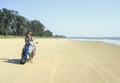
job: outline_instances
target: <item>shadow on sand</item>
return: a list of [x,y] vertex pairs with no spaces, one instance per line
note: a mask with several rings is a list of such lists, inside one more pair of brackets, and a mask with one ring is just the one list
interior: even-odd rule
[[20,59],[12,59],[0,58],[1,61],[3,62],[15,64],[20,64]]

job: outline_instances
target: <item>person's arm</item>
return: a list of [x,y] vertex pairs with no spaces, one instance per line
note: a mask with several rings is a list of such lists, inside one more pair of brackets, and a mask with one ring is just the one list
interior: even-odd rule
[[25,36],[25,46],[27,43],[27,38]]
[[35,38],[31,37],[32,41],[34,41],[34,39]]

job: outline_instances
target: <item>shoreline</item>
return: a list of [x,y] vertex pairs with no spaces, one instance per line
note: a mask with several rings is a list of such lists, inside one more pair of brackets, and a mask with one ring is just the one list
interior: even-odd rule
[[71,40],[84,41],[97,42],[103,42],[107,44],[118,46],[120,46],[120,40],[116,40],[104,39],[71,39]]
[[[77,37],[79,38],[73,38],[75,37],[71,38],[69,38],[65,37],[67,38],[53,37],[38,37],[34,36],[35,39],[67,39],[71,40],[84,41],[88,41],[92,42],[90,41],[95,42],[104,42],[104,43],[116,46],[120,46],[120,37],[100,37],[100,40],[99,37],[95,37],[95,40],[94,37],[90,39],[89,37],[87,38],[85,37],[84,39]],[[24,36],[1,36],[0,34],[0,39],[7,39],[5,38],[10,39],[12,39],[17,38],[15,39],[20,38],[24,38]],[[102,38],[103,38],[103,39],[102,40]],[[110,38],[110,39],[109,40],[109,38]],[[113,38],[115,39],[112,39]]]

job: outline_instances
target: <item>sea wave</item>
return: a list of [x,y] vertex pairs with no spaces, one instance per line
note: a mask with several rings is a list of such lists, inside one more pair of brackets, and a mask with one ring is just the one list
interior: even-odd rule
[[109,44],[120,46],[120,41],[117,37],[117,39],[98,39],[94,38],[96,39],[92,38],[93,39],[88,38],[84,39],[86,38],[82,39],[80,38],[72,38],[72,40],[87,41],[98,41],[103,42]]

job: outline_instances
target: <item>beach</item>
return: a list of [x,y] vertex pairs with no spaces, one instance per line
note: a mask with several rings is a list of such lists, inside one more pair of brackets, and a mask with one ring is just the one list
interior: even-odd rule
[[6,39],[0,39],[0,83],[120,83],[120,46],[116,46],[109,44],[104,44],[106,43],[95,41],[97,42],[91,41],[79,41],[67,39],[48,39],[42,38],[44,39],[38,39],[40,38],[35,39],[35,42],[39,42],[36,45],[36,55],[33,60],[33,64],[29,62],[23,65],[20,64],[21,52],[25,42],[23,38],[8,38]]

